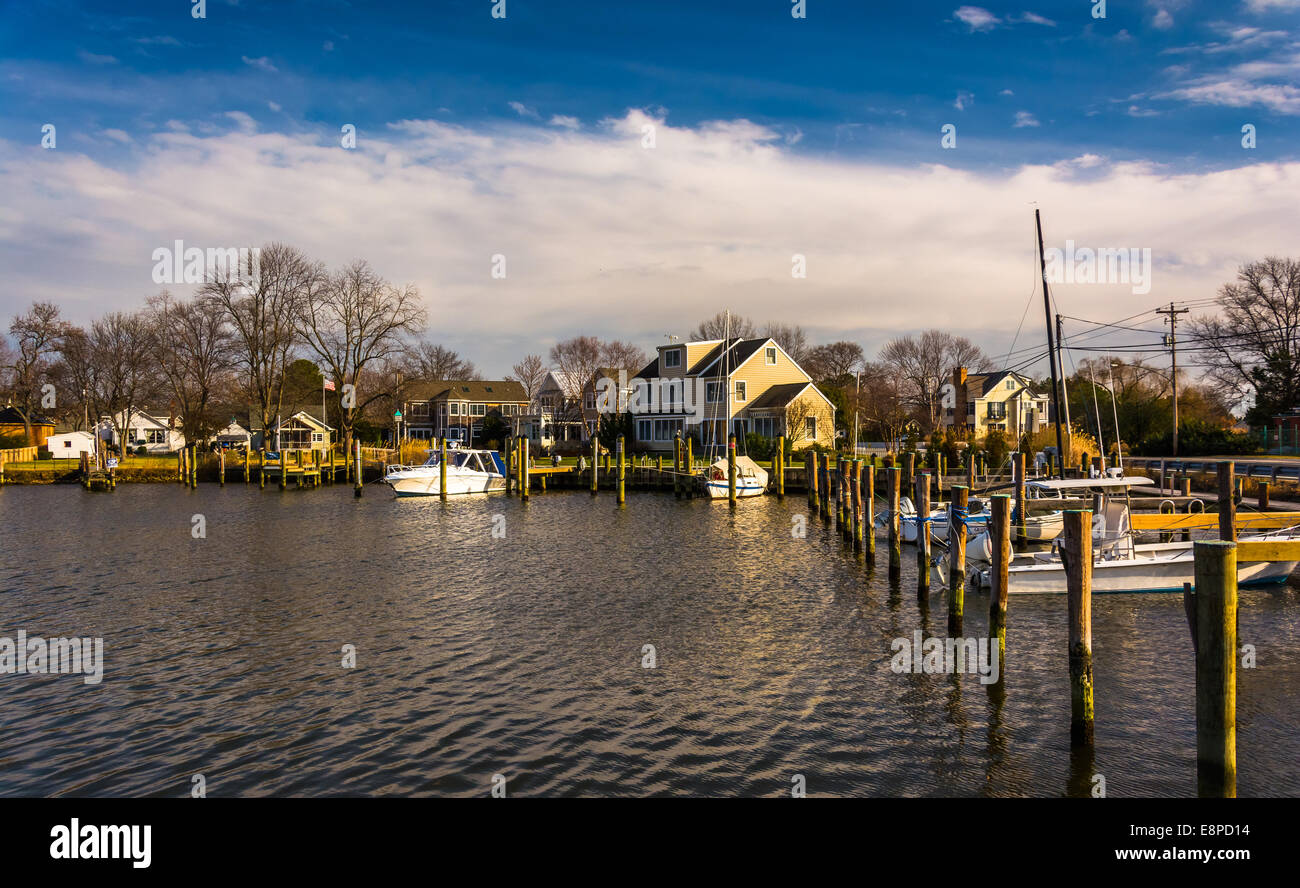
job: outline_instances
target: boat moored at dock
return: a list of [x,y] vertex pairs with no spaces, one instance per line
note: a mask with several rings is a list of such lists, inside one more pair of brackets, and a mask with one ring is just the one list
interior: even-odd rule
[[[453,495],[502,491],[506,489],[505,465],[498,451],[488,450],[454,449],[447,452],[446,479],[446,494]],[[443,470],[440,462],[441,456],[438,451],[428,450],[428,460],[420,466],[386,465],[383,481],[391,487],[398,496],[440,496]]]

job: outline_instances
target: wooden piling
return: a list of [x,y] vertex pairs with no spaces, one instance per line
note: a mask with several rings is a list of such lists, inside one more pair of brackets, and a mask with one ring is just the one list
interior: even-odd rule
[[818,470],[816,464],[814,451],[809,447],[804,454],[807,499],[810,510],[817,508],[818,498],[817,480]]
[[1268,511],[1270,507],[1269,489],[1271,485],[1269,481],[1262,480],[1257,482],[1257,502],[1259,511]]
[[[624,436],[620,435],[617,439],[617,502],[621,507],[625,502],[625,451]],[[731,449],[733,466],[732,499],[734,503],[734,435]]]
[[218,451],[219,473],[219,486],[224,488],[226,479],[225,456],[225,449],[221,449]]
[[967,449],[966,456],[966,486],[972,493],[975,489],[975,454],[971,451]]
[[777,448],[776,487],[776,491],[779,498],[783,498],[785,494],[785,440],[784,436],[778,436],[777,441]]
[[1006,621],[1008,602],[1008,569],[1011,558],[1011,516],[1010,497],[1005,494],[995,494],[990,499],[991,512],[988,527],[992,552],[989,630],[991,638],[998,638],[999,656],[999,683],[1005,673],[1006,631]]
[[[362,463],[361,444],[359,439],[355,441],[355,468],[354,497],[359,498],[362,496]],[[280,459],[283,463],[283,452]],[[444,455],[445,453],[445,440],[444,442]]]
[[729,435],[727,456],[728,460],[728,499],[730,504],[734,506],[737,501],[736,447],[736,437],[734,433]]
[[259,448],[259,468],[258,473],[259,485],[259,489],[264,489],[266,480],[265,475],[265,448]]
[[[279,453],[279,489],[282,491],[286,490],[287,486],[288,465],[287,452],[282,449]],[[361,481],[359,476],[358,481]]]
[[901,573],[901,540],[899,514],[902,469],[891,466],[888,470],[888,505],[887,522],[888,540],[890,549],[889,558],[889,569],[891,576],[896,577]]
[[964,615],[965,562],[968,531],[966,522],[969,488],[956,484],[953,489],[949,509],[949,566],[948,589],[948,633],[950,637],[961,636]]
[[1232,461],[1219,462],[1217,467],[1218,487],[1219,536],[1221,541],[1230,541],[1235,542],[1237,538],[1235,525],[1236,509],[1236,502],[1234,498],[1235,480],[1235,467]]
[[1093,740],[1094,705],[1091,641],[1092,522],[1092,512],[1088,510],[1069,510],[1064,513],[1064,536],[1063,559],[1066,570],[1069,636],[1069,666],[1071,690],[1071,740],[1074,745],[1092,746]]
[[1013,456],[1013,477],[1015,501],[1014,520],[1014,539],[1019,543],[1023,543],[1025,539],[1025,520],[1028,514],[1026,496],[1026,471],[1025,454],[1018,451]]
[[686,440],[686,494],[688,499],[693,498],[695,490],[695,483],[693,467],[693,438],[688,437]]
[[530,499],[531,478],[530,474],[531,464],[529,439],[525,436],[521,441],[519,480],[521,501],[526,501]]
[[854,553],[858,555],[863,553],[861,483],[862,464],[861,460],[854,458],[852,462],[849,476],[850,522],[851,537]]
[[903,489],[910,491],[914,488],[915,474],[916,453],[912,451],[908,451],[902,455],[903,464],[902,467],[903,475],[901,481]]
[[930,507],[930,491],[931,477],[929,472],[922,472],[917,479],[915,490],[916,502],[916,518],[917,538],[916,536],[918,594],[923,596],[930,591],[930,525],[929,521]]
[[1195,563],[1197,766],[1198,795],[1202,797],[1236,797],[1236,736],[1237,576],[1237,551],[1235,542],[1196,542],[1194,546]]
[[831,488],[830,465],[830,454],[820,456],[819,483],[820,491],[820,517],[824,520],[830,521],[830,502]]
[[867,559],[874,561],[875,551],[874,510],[875,486],[875,464],[868,464],[864,469],[861,481],[863,507],[862,530],[864,548]]

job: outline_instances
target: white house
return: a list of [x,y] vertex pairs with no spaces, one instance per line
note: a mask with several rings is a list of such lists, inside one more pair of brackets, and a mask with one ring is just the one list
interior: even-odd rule
[[[150,413],[145,410],[133,411],[127,426],[127,449],[133,451],[143,445],[150,454],[170,453],[186,447],[185,437],[180,429],[179,420],[168,416]],[[111,421],[104,417],[99,424],[99,437],[113,447],[118,447],[117,426],[122,424],[120,414]]]
[[85,431],[70,431],[66,432],[57,432],[50,435],[46,442],[46,447],[55,459],[79,459],[82,452],[93,456],[95,452],[94,436],[90,433]]

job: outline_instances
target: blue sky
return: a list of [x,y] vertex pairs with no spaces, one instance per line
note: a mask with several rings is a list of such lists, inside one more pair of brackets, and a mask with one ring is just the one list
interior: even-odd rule
[[[1104,219],[1128,216],[1133,195],[1150,186],[1157,202],[1192,190],[1206,199],[1171,203],[1166,213],[1220,215],[1225,194],[1290,192],[1296,182],[1300,0],[1109,2],[1104,19],[1094,18],[1089,0],[1011,5],[887,4],[806,0],[807,19],[792,19],[787,1],[614,3],[507,0],[505,20],[492,18],[493,0],[411,3],[207,1],[205,19],[193,19],[187,0],[133,3],[5,2],[0,13],[0,179],[9,179],[11,203],[0,217],[0,260],[31,287],[1,297],[9,314],[35,290],[64,292],[78,320],[98,305],[122,307],[138,297],[116,292],[135,281],[121,224],[127,209],[169,197],[191,212],[157,210],[158,225],[131,218],[141,252],[174,236],[254,243],[271,236],[305,242],[333,264],[375,231],[374,217],[320,236],[253,212],[233,214],[196,182],[193,193],[160,193],[159,182],[217,169],[234,178],[300,173],[294,195],[313,182],[344,189],[348,176],[308,149],[336,148],[341,124],[355,124],[368,167],[337,201],[365,204],[365,180],[394,190],[371,211],[383,215],[415,180],[412,166],[455,175],[469,190],[450,203],[430,196],[428,231],[392,230],[386,238],[424,243],[450,236],[439,224],[482,230],[482,251],[540,249],[547,212],[519,223],[507,206],[475,214],[474,191],[521,196],[509,187],[555,189],[537,206],[555,208],[573,187],[604,197],[570,210],[590,214],[584,232],[605,230],[600,206],[627,201],[628,168],[571,162],[652,120],[706,158],[733,157],[737,189],[770,189],[796,180],[820,214],[843,213],[842,228],[862,213],[817,196],[820,182],[897,179],[903,187],[874,197],[880,220],[860,233],[859,244],[898,235],[893,217],[914,237],[983,237],[998,252],[1010,210],[1037,201],[1064,232],[1145,245],[1185,244],[1189,232],[1105,231]],[[832,311],[806,319],[813,330],[847,327],[867,344],[910,325],[862,308],[862,295],[882,274],[904,283],[910,276],[869,256],[856,265],[843,244],[834,277],[817,282]],[[629,260],[619,273],[652,280],[658,269],[700,270],[702,255],[734,251],[725,214]],[[720,269],[700,281],[701,316],[735,300],[735,310],[772,315],[787,299],[768,270]],[[1198,254],[1164,252],[1177,296],[1202,299],[1243,256],[1208,235]],[[380,271],[416,280],[431,298],[496,299],[503,294],[451,268],[409,267],[398,258]],[[709,183],[691,184],[685,164],[658,172],[637,200],[666,202],[651,213],[676,226]],[[535,263],[534,293],[610,293],[609,256],[572,275]],[[734,218],[770,211],[772,251],[818,250],[817,242],[771,194]],[[979,215],[990,191],[1014,190],[1004,213],[989,213],[980,233],[934,225],[936,215]],[[670,299],[663,312],[628,311],[622,338],[657,336],[681,311]],[[1018,226],[1006,279],[1029,280]],[[1083,208],[1089,182],[1111,182],[1116,199]],[[84,229],[29,223],[55,211],[84,218]],[[482,347],[481,363],[494,370],[519,342]],[[516,337],[556,338],[566,330],[531,321]],[[74,243],[86,261],[50,263],[53,246]],[[40,132],[43,123],[57,124],[58,149],[40,156]],[[468,347],[480,334],[472,323],[443,337]],[[957,149],[939,146],[944,124],[957,126]],[[1018,283],[1006,313],[1019,317],[1024,294]],[[1240,144],[1245,123],[1257,128],[1256,148]],[[665,275],[657,291],[675,293],[685,282]],[[515,222],[520,228],[493,245],[491,232]],[[1261,230],[1277,229],[1267,208],[1258,215]],[[944,304],[937,320],[960,316],[959,306]],[[1124,300],[1114,293],[1100,301],[1120,312]],[[991,341],[1012,333],[988,323]],[[573,302],[534,295],[561,310]],[[1060,204],[1041,204],[1056,187]],[[762,185],[774,164],[784,173]]]

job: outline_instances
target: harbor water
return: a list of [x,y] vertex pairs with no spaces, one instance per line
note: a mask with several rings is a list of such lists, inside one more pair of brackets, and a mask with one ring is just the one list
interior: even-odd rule
[[[927,602],[917,600],[914,551],[905,546],[902,578],[890,583],[881,544],[874,569],[846,552],[837,533],[809,513],[802,495],[725,503],[633,492],[621,510],[609,493],[551,492],[524,503],[505,495],[398,499],[376,484],[359,500],[343,485],[305,491],[140,484],[92,495],[72,486],[0,488],[0,636],[103,638],[103,681],[93,685],[72,674],[0,674],[0,796],[186,796],[201,774],[209,796],[489,795],[498,774],[513,796],[789,796],[801,778],[809,796],[1087,796],[1102,784],[1108,797],[1196,795],[1193,650],[1180,595],[1100,595],[1092,601],[1097,746],[1091,754],[1070,751],[1066,596],[1012,596],[1003,685],[984,685],[978,676],[893,671],[894,639],[946,635],[944,592],[936,583]],[[1238,791],[1241,796],[1300,796],[1300,738],[1294,701],[1300,693],[1300,596],[1291,586],[1241,592],[1240,642],[1254,646],[1256,667],[1238,669]],[[988,595],[967,591],[965,636],[987,635]]]

